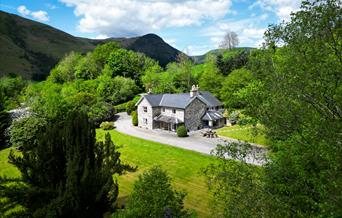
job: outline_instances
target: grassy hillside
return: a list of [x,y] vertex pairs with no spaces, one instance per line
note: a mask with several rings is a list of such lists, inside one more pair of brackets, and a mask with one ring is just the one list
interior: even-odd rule
[[117,41],[125,48],[143,53],[158,61],[163,66],[172,61],[175,61],[179,51],[169,45],[156,35],[152,34],[148,34],[140,37],[128,38],[112,38],[104,40],[97,40],[75,37],[71,35],[47,25],[27,19],[21,17],[16,15],[0,11],[0,76],[8,74],[18,74],[27,79],[37,80],[41,80],[45,79],[53,66],[66,54],[72,51],[84,53],[95,48],[96,45],[110,41]]
[[246,47],[241,47],[237,48],[234,48],[230,50],[222,49],[218,49],[212,50],[203,55],[195,56],[190,57],[193,59],[196,64],[200,64],[204,63],[205,59],[207,55],[212,54],[218,56],[216,55],[221,55],[226,59],[230,58],[236,55],[244,50],[250,50],[254,48]]

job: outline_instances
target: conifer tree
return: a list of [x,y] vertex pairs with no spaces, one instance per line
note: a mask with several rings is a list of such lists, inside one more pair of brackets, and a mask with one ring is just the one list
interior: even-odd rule
[[[47,126],[45,133],[38,137],[39,143],[34,147],[25,147],[21,156],[15,156],[12,152],[9,157],[10,161],[18,168],[22,175],[21,179],[0,178],[0,198],[9,198],[7,206],[6,202],[0,203],[0,214],[10,207],[16,204],[21,206],[25,209],[17,214],[26,216],[38,217],[102,217],[104,213],[110,211],[118,194],[118,186],[117,182],[113,180],[113,174],[122,174],[125,170],[132,169],[127,165],[121,164],[120,159],[120,155],[112,141],[109,134],[106,135],[105,142],[96,143],[95,131],[86,114],[78,112],[70,112],[64,121],[52,123]],[[8,186],[9,183],[16,184],[10,188]],[[13,213],[9,217],[16,217]]]

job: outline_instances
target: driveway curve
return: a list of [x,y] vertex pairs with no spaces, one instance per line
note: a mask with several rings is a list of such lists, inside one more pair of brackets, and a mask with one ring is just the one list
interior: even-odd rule
[[[236,142],[239,140],[217,137],[219,138],[206,138],[201,136],[200,131],[189,132],[189,137],[181,138],[177,137],[176,133],[158,129],[150,130],[138,127],[133,126],[131,121],[131,117],[125,112],[116,114],[115,126],[117,131],[128,135],[148,140],[181,148],[198,152],[204,154],[210,155],[212,150],[219,144],[224,144],[227,142]],[[259,165],[261,165],[265,162],[259,157],[264,157],[265,149],[257,147],[254,147],[253,155],[247,159],[248,163]]]

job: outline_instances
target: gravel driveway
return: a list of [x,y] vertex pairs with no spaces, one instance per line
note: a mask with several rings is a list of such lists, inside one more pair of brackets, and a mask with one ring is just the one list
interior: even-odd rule
[[[138,127],[135,127],[132,125],[131,118],[126,112],[116,114],[116,120],[115,122],[116,130],[122,133],[140,138],[173,146],[206,154],[210,154],[211,151],[215,148],[217,144],[223,144],[227,141],[237,141],[237,140],[225,138],[206,138],[201,136],[199,131],[190,132],[189,137],[181,138],[177,137],[176,133],[158,129],[150,130]],[[253,164],[260,165],[264,162],[251,157],[246,161]],[[262,155],[265,151],[265,149],[255,148],[255,152],[258,153],[258,156]]]

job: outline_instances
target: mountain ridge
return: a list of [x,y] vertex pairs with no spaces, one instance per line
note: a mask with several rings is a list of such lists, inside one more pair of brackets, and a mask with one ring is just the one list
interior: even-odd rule
[[20,75],[24,78],[38,81],[43,80],[48,76],[50,71],[61,58],[71,51],[79,52],[83,54],[94,49],[98,45],[110,41],[117,41],[123,48],[143,53],[148,56],[158,61],[161,66],[165,67],[169,62],[176,61],[178,55],[180,51],[167,44],[162,38],[157,35],[152,33],[141,36],[126,38],[112,38],[100,40],[101,39],[91,39],[74,36],[51,26],[2,11],[0,11],[0,77],[9,74],[15,74]]

